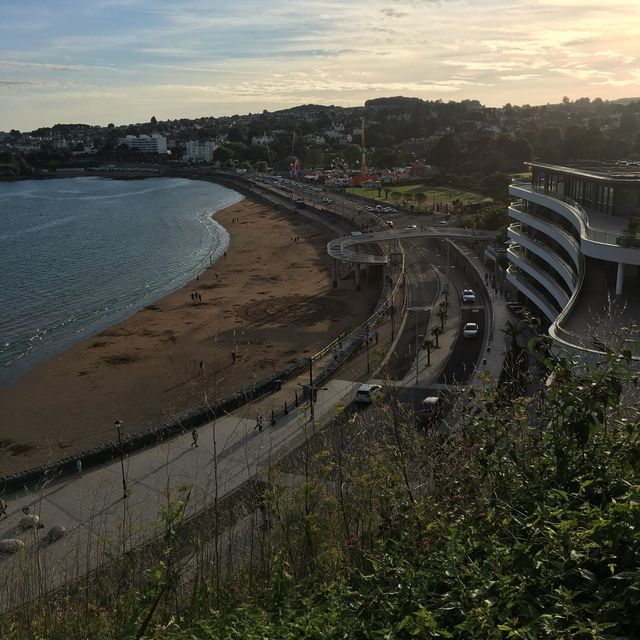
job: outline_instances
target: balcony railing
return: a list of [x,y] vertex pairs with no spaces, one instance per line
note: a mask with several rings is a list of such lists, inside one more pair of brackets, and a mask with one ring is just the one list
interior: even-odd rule
[[575,216],[581,221],[583,228],[585,238],[591,241],[609,245],[617,245],[623,247],[640,247],[640,235],[619,231],[615,231],[597,228],[590,225],[587,211],[576,201],[564,195],[534,187],[530,182],[522,180],[512,180],[511,185],[558,200],[571,207]]

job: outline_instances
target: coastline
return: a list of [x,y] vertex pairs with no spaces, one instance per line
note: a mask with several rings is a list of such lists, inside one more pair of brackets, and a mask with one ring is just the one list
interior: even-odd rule
[[[290,213],[282,213],[248,198],[216,213],[215,218],[230,234],[228,253],[192,281],[125,320],[77,344],[27,373],[16,383],[0,392],[0,411],[4,417],[0,446],[0,476],[68,456],[113,439],[115,419],[122,420],[124,433],[138,431],[187,409],[224,395],[319,349],[334,337],[364,320],[377,299],[379,291],[365,288],[355,296],[353,281],[342,282],[333,290],[326,247],[330,232]],[[191,297],[197,291],[203,302],[195,304]]]

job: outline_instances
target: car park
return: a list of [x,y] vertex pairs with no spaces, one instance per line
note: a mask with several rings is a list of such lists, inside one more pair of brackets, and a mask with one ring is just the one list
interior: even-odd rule
[[468,338],[476,338],[479,332],[479,327],[478,323],[473,322],[469,322],[464,325],[463,332],[463,337]]
[[380,395],[382,389],[382,385],[372,384],[363,384],[358,387],[355,394],[354,401],[358,404],[370,404],[374,399]]
[[463,303],[474,303],[476,300],[475,294],[473,290],[471,289],[463,289],[462,294],[462,299]]

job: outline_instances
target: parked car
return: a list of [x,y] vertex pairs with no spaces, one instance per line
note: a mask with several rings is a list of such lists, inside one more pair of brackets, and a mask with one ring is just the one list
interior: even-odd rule
[[436,223],[437,226],[442,226],[447,227],[448,225],[448,221],[446,220],[441,220]]
[[479,332],[479,327],[478,323],[472,322],[468,322],[470,323],[466,323],[463,329],[463,336],[466,338],[476,338]]
[[354,401],[359,404],[370,404],[374,399],[380,395],[382,389],[381,385],[373,384],[374,385],[367,384],[363,384],[358,387],[354,399]]
[[474,303],[476,300],[475,294],[473,290],[471,289],[463,289],[462,295],[462,299],[463,303]]
[[394,225],[393,221],[389,220],[385,221],[386,224],[389,229],[393,229]]
[[426,396],[421,402],[419,407],[415,412],[415,422],[416,426],[429,426],[442,417],[443,404],[442,399],[438,396]]
[[322,200],[323,203],[327,204],[331,204],[334,202],[333,199],[325,197]]

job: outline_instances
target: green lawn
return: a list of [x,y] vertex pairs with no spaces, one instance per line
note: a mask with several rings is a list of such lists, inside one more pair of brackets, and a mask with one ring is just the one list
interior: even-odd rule
[[[416,185],[394,186],[392,185],[388,187],[388,198],[385,200],[385,189],[381,188],[379,197],[377,188],[348,188],[346,192],[356,195],[369,198],[377,202],[392,204],[396,202],[391,196],[392,192],[397,192],[401,194],[410,196],[410,204],[418,204],[412,197],[417,193],[421,193],[425,195],[427,199],[420,205],[423,207],[431,207],[434,203],[439,204],[451,203],[454,200],[461,200],[467,203],[477,202],[483,199],[483,196],[479,194],[454,188],[440,187],[434,188],[423,185]],[[396,201],[401,204],[402,197]]]

